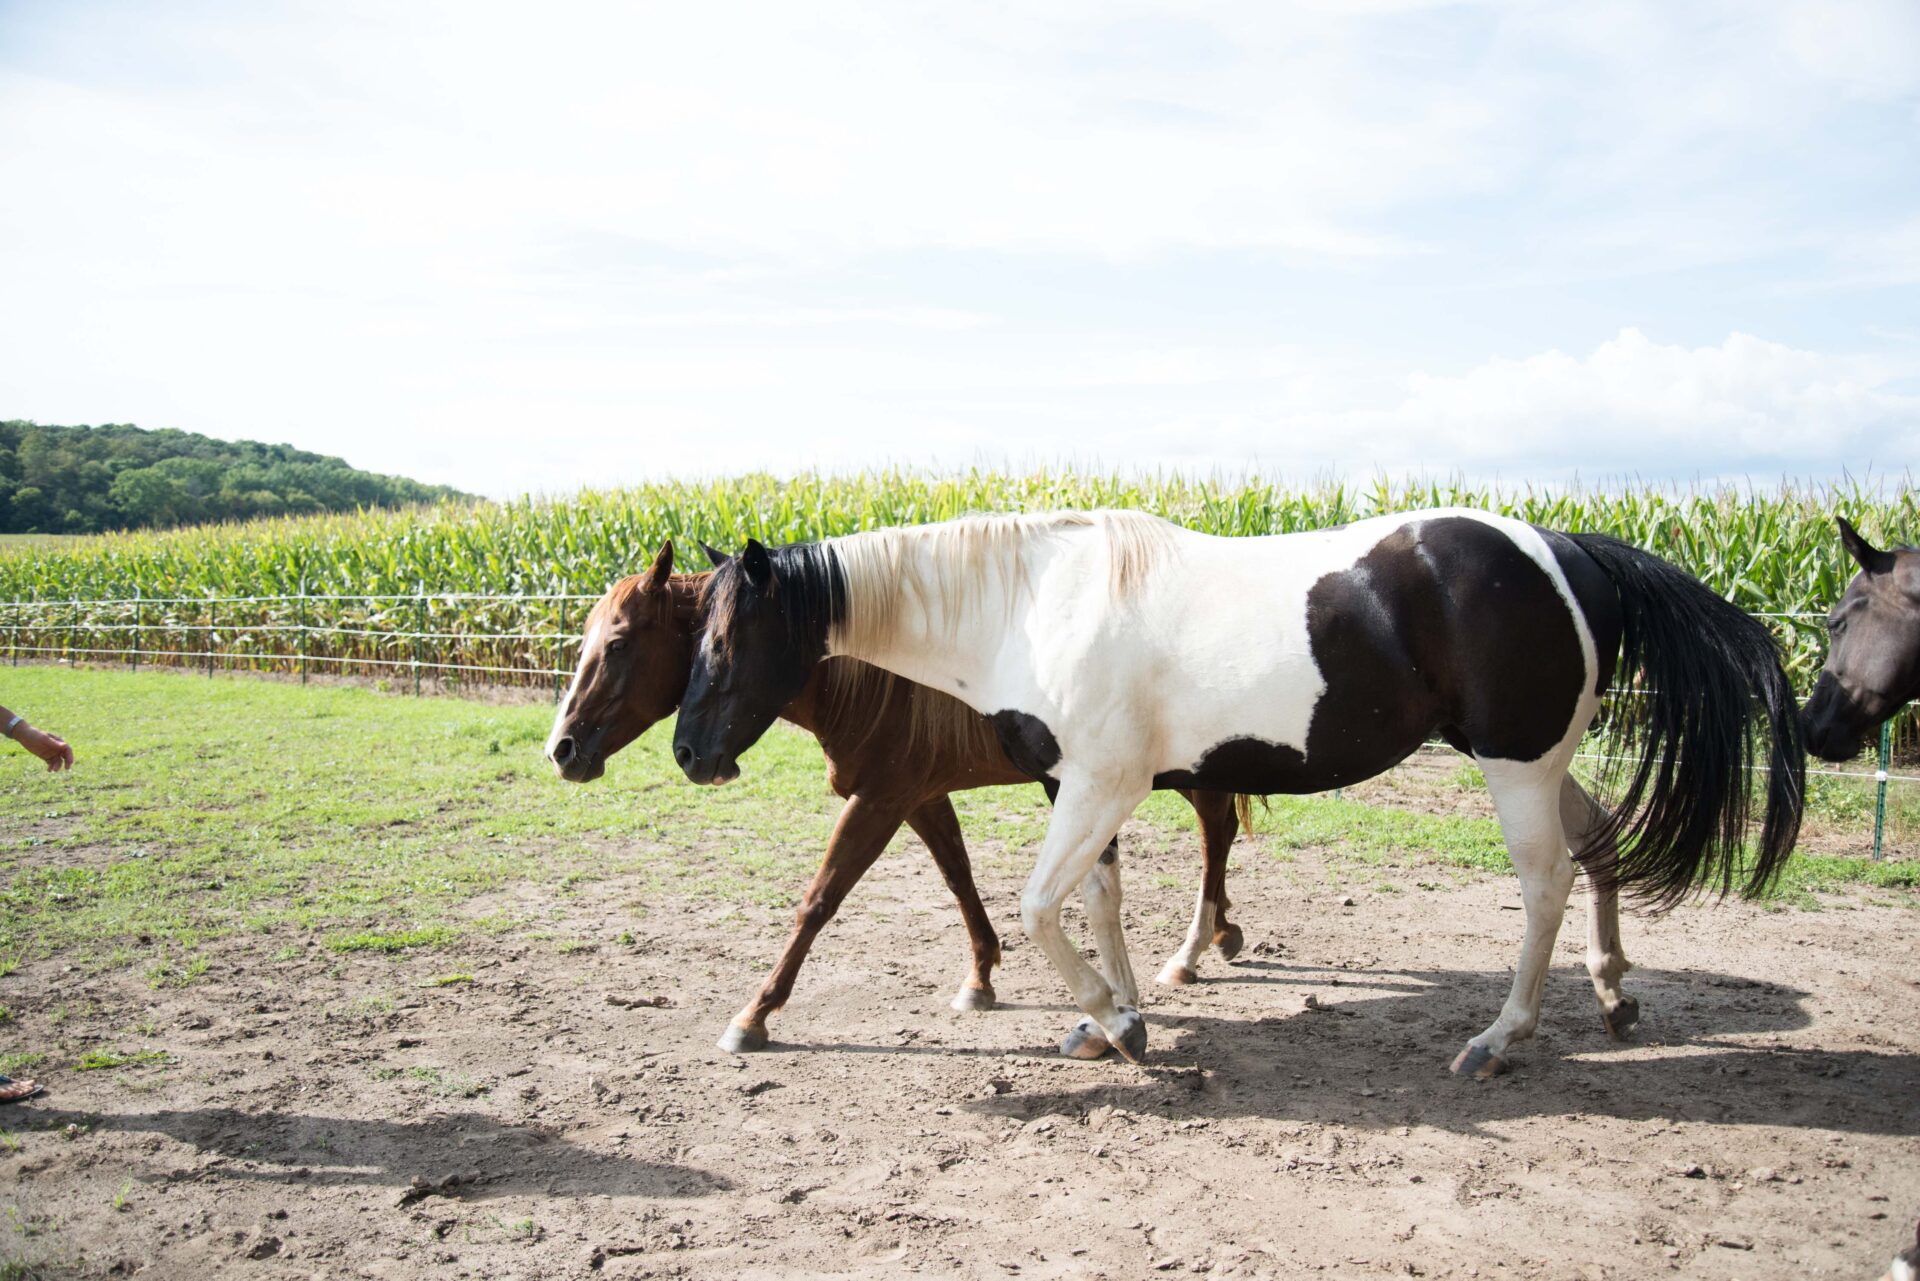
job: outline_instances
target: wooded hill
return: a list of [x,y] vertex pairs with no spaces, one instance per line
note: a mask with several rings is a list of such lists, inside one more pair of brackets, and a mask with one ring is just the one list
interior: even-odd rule
[[453,489],[354,469],[338,458],[256,441],[225,441],[175,429],[148,430],[129,425],[58,426],[0,420],[0,533],[85,533],[134,528],[154,528],[251,517],[392,507],[467,496]]

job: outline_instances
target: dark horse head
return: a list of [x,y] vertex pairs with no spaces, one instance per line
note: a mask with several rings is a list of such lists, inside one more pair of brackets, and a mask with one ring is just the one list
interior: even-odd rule
[[718,557],[702,598],[706,624],[682,702],[674,738],[675,760],[695,783],[723,783],[739,776],[738,758],[759,739],[785,706],[801,693],[815,664],[826,655],[830,629],[844,613],[845,593],[838,564],[829,549],[814,543],[770,550],[750,539],[744,551],[735,558]]
[[1885,551],[1874,549],[1844,518],[1839,520],[1842,542],[1861,569],[1827,618],[1830,638],[1827,662],[1801,714],[1807,745],[1817,756],[1829,760],[1847,760],[1859,752],[1868,734],[1920,693],[1920,549]]
[[698,628],[692,583],[683,578],[678,584],[672,579],[673,545],[667,541],[646,573],[622,579],[611,587],[588,615],[576,674],[558,712],[545,751],[564,780],[587,783],[603,775],[607,759],[676,709],[687,684]]

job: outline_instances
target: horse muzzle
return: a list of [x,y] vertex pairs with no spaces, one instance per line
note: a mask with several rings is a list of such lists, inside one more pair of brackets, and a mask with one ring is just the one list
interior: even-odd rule
[[1839,683],[1828,674],[1823,674],[1799,714],[1804,741],[1809,751],[1822,760],[1838,762],[1849,760],[1858,755],[1864,744],[1867,733],[1878,722],[1856,704]]
[[690,744],[676,743],[674,749],[675,759],[690,780],[702,785],[719,785],[738,779],[740,772],[737,760],[731,753],[721,752],[710,754],[698,753]]
[[568,782],[583,783],[599,779],[605,773],[605,755],[600,749],[603,732],[597,729],[583,736],[564,735],[553,741],[547,752],[548,759],[552,762],[561,778]]

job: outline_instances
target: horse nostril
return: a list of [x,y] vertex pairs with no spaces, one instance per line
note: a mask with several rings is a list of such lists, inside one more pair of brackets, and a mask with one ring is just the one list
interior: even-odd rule
[[689,746],[682,744],[676,744],[674,750],[675,760],[684,771],[691,771],[695,758],[695,753]]
[[573,757],[575,752],[575,742],[571,736],[562,738],[555,744],[550,757],[556,765],[563,767],[567,765]]

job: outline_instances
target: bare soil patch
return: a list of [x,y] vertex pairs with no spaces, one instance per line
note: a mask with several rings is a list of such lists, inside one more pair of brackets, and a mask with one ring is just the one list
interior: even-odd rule
[[[1920,1209],[1920,990],[1912,895],[1884,890],[1831,899],[1818,913],[1727,904],[1626,922],[1644,1020],[1631,1044],[1607,1041],[1584,972],[1579,904],[1561,938],[1541,1032],[1506,1078],[1478,1085],[1448,1077],[1445,1064],[1503,1000],[1522,925],[1514,880],[1424,867],[1365,869],[1367,888],[1334,885],[1335,865],[1312,850],[1283,862],[1253,842],[1240,850],[1230,888],[1249,946],[1235,965],[1210,957],[1198,987],[1149,991],[1148,1065],[1061,1062],[1051,1048],[1072,1021],[1058,980],[1018,929],[1018,877],[981,850],[981,887],[1008,947],[997,1011],[956,1015],[945,1005],[964,970],[965,936],[929,859],[911,840],[881,862],[822,940],[766,1054],[736,1058],[712,1043],[770,966],[788,925],[783,912],[638,897],[622,878],[512,894],[552,922],[552,938],[479,933],[445,951],[333,954],[305,935],[243,936],[206,948],[214,963],[189,987],[154,989],[138,971],[92,974],[38,961],[0,980],[0,1049],[46,1052],[47,1097],[0,1112],[7,1254],[51,1275],[189,1277],[1144,1277],[1875,1277]],[[1125,859],[1135,968],[1150,976],[1182,933],[1199,856],[1191,839]],[[101,1046],[168,1059],[82,1072],[68,1065]]]

